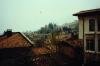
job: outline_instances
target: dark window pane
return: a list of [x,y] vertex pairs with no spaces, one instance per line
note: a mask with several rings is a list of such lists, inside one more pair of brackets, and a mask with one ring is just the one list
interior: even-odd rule
[[95,20],[94,19],[90,19],[89,22],[89,31],[94,31],[95,29]]
[[98,26],[98,31],[100,31],[100,21],[99,17],[97,22]]
[[86,50],[89,50],[94,51],[95,49],[95,40],[93,39],[86,39]]
[[98,40],[98,51],[100,51],[100,37]]

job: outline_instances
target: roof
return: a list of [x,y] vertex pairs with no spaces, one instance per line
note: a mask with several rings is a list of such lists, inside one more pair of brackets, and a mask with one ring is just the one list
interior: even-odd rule
[[29,38],[25,36],[26,35],[20,32],[17,33],[20,33],[32,46],[34,44]]
[[96,9],[94,9],[81,11],[74,14],[72,15],[75,16],[79,16],[90,15],[94,15],[92,14],[96,15],[94,14],[100,15],[100,8]]
[[39,48],[33,48],[32,50],[35,55],[38,56],[46,54],[50,53],[48,52],[50,51],[46,48],[43,47]]
[[0,48],[7,48],[20,47],[24,47],[33,46],[34,44],[31,40],[22,33],[20,32],[12,32],[10,36],[6,36],[9,34],[5,34],[4,32],[4,34],[0,36]]

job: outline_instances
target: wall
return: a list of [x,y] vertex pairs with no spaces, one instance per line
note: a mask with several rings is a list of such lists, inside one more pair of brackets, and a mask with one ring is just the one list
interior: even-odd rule
[[31,48],[8,48],[4,49],[0,49],[0,66],[32,66],[32,53]]
[[83,22],[82,17],[79,17],[79,39],[83,39]]

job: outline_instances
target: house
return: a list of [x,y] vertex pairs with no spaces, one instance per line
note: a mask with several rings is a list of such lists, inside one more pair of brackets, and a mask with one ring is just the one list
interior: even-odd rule
[[91,60],[89,60],[86,62],[91,61],[100,60],[100,56],[99,58],[100,54],[100,8],[96,9],[93,9],[89,10],[81,11],[72,15],[77,16],[78,16],[79,24],[79,39],[82,39],[83,40],[85,55],[85,57],[87,57],[86,59],[87,61],[87,58]]
[[29,47],[33,45],[33,42],[26,37],[23,33],[19,32],[13,32],[10,30],[6,30],[8,31],[4,32],[4,34],[0,36],[0,49],[3,48],[8,48],[21,47]]
[[4,33],[4,34],[0,36],[0,66],[22,66],[20,65],[27,66],[32,66],[32,50],[33,44],[25,35],[20,32],[12,32],[10,29],[5,32]]

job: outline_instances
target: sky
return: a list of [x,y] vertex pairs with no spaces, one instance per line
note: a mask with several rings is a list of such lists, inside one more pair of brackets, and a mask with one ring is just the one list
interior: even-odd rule
[[8,29],[12,29],[12,31],[22,32],[25,31],[35,31],[39,29],[45,25],[51,22],[56,24],[61,25],[65,23],[74,22],[72,21],[77,20],[77,17],[73,16],[72,14],[73,14],[80,11],[85,10],[100,8],[100,0],[0,0],[0,32],[2,32]]

